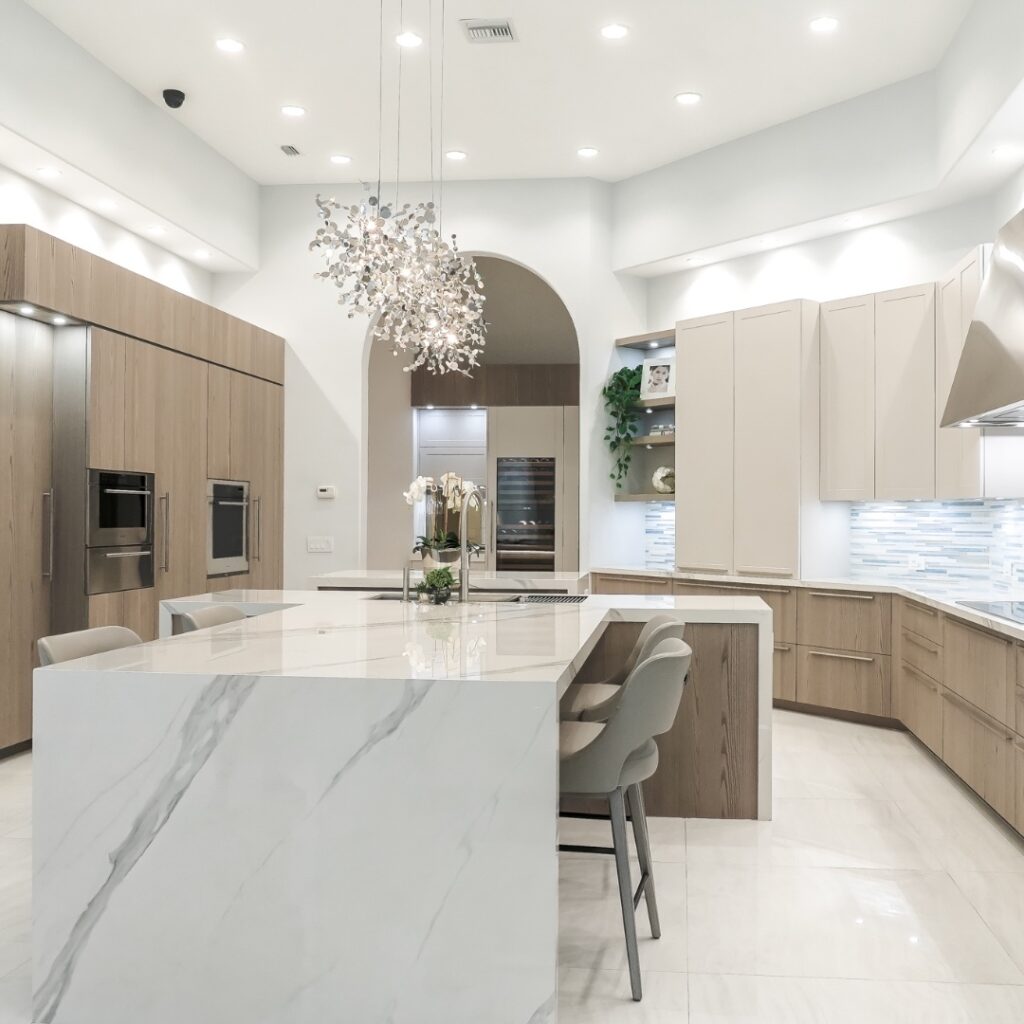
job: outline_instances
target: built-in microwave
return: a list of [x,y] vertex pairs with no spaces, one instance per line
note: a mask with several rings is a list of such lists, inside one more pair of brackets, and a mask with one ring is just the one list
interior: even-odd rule
[[209,510],[207,540],[208,576],[216,576],[244,573],[249,570],[249,486],[247,482],[223,480],[209,480],[207,493]]
[[153,537],[153,505],[154,475],[147,473],[89,469],[89,482],[86,547],[108,547],[151,544]]

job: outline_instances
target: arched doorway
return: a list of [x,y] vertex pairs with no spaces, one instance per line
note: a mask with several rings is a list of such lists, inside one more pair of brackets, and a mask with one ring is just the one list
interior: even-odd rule
[[489,499],[497,490],[498,459],[505,474],[512,472],[511,459],[554,460],[549,466],[537,460],[534,469],[551,478],[557,493],[556,521],[551,532],[555,548],[553,558],[532,543],[529,531],[534,516],[522,515],[524,522],[515,543],[513,527],[502,528],[503,540],[497,539],[498,519],[490,518],[486,568],[513,569],[518,559],[522,571],[571,570],[579,566],[579,343],[573,321],[560,297],[539,275],[515,261],[491,254],[476,254],[474,258],[484,283],[489,330],[482,365],[470,379],[457,375],[434,376],[421,371],[410,375],[386,344],[371,343],[367,365],[366,480],[366,567],[395,569],[407,564],[414,538],[413,513],[401,497],[409,482],[422,469],[436,476],[441,466],[487,484]]

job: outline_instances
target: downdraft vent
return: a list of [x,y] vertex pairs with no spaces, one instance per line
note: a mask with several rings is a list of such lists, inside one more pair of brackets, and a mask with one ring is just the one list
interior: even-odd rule
[[292,145],[282,145],[280,148],[285,155],[291,157],[299,156],[300,154],[298,149]]
[[516,38],[511,22],[507,19],[469,19],[460,21],[470,43],[501,43],[514,42]]

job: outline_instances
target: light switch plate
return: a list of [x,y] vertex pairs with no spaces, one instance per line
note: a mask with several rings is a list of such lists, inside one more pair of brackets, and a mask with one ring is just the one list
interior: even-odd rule
[[333,536],[321,536],[307,535],[307,553],[332,553],[334,549],[334,540]]

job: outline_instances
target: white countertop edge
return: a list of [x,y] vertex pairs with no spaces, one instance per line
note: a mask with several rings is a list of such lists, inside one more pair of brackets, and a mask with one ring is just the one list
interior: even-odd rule
[[1015,640],[1024,642],[1024,626],[968,608],[959,603],[960,600],[985,601],[1024,601],[1024,591],[998,591],[980,585],[973,591],[970,584],[955,581],[958,591],[957,596],[938,596],[902,583],[839,578],[805,579],[724,575],[658,569],[601,567],[592,569],[590,573],[643,578],[655,578],[714,584],[801,589],[843,590],[853,592],[888,594],[910,600]]

